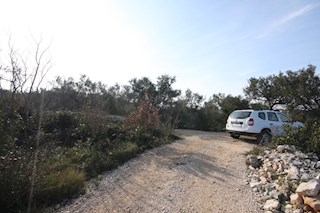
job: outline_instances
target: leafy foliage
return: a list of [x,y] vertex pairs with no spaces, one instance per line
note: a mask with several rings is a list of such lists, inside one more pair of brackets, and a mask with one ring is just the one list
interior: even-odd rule
[[288,70],[285,74],[281,72],[277,75],[273,75],[265,77],[255,78],[249,78],[249,85],[243,90],[248,98],[259,102],[272,108],[276,105],[282,105],[286,106],[292,117],[305,120],[308,118],[320,117],[320,77],[315,73],[316,67],[310,64],[306,69],[304,68],[297,71]]
[[242,109],[249,108],[249,104],[247,100],[244,99],[240,96],[232,96],[230,95],[226,96],[223,94],[214,94],[208,101],[204,101],[203,97],[196,93],[193,93],[188,89],[185,96],[177,102],[175,116],[177,116],[177,120],[176,124],[178,128],[196,129],[203,130],[218,131],[222,131],[225,127],[225,123],[228,116],[231,112],[237,109]]
[[29,181],[30,173],[31,169],[32,151],[17,147],[12,147],[10,150],[7,146],[6,150],[2,150],[2,153],[0,157],[0,208],[5,211],[12,212],[16,212],[16,209],[19,208],[23,209],[25,207],[29,189]]
[[49,204],[60,202],[67,198],[72,198],[73,196],[84,192],[84,186],[85,174],[82,172],[75,169],[71,167],[69,167],[57,172],[48,174],[42,178],[37,186],[35,193],[35,198],[39,201]]
[[297,128],[293,128],[288,126],[285,129],[285,135],[276,137],[273,138],[272,142],[277,145],[280,144],[287,144],[294,145],[298,147],[299,147],[306,152],[313,152],[319,155],[320,155],[320,124],[317,122],[312,121],[308,121],[305,125]]

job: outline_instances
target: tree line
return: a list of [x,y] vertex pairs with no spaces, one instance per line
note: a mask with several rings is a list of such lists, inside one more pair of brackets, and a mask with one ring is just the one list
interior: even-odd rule
[[[130,80],[128,85],[122,85],[116,84],[109,87],[101,82],[93,82],[87,75],[81,75],[78,81],[72,78],[64,79],[58,76],[52,83],[52,87],[44,92],[44,109],[47,111],[54,111],[61,110],[81,112],[87,110],[98,113],[102,113],[114,115],[127,116],[143,101],[147,101],[153,106],[159,108],[162,121],[175,128],[183,128],[216,131],[223,131],[227,116],[234,110],[251,108],[256,109],[269,109],[280,108],[286,111],[289,115],[295,119],[303,121],[310,118],[319,118],[320,96],[320,82],[319,77],[316,73],[316,67],[310,64],[307,68],[303,68],[297,71],[292,71],[280,72],[276,75],[271,75],[264,77],[253,77],[248,80],[248,84],[244,89],[244,96],[240,96],[226,95],[222,93],[214,94],[207,100],[203,96],[188,89],[183,93],[177,89],[172,89],[176,79],[174,76],[164,75],[159,76],[156,82],[152,82],[148,77],[136,78]],[[9,112],[16,110],[30,113],[33,104],[35,107],[39,101],[39,92],[33,91],[23,92],[16,89],[23,86],[16,86],[17,82],[13,79],[9,82],[13,84],[9,90],[0,87],[1,96],[1,110]],[[24,104],[18,104],[18,108],[14,104],[19,100],[24,100]],[[26,120],[27,114],[20,115]]]
[[222,93],[214,94],[206,100],[204,96],[187,89],[184,93],[180,90],[172,88],[177,79],[174,76],[164,75],[159,76],[156,82],[152,82],[149,78],[143,77],[139,79],[135,78],[129,81],[128,85],[120,85],[116,84],[109,87],[101,82],[92,82],[89,77],[82,75],[78,81],[74,80],[73,78],[63,79],[59,77],[54,81],[53,86],[50,90],[46,91],[45,99],[48,106],[47,110],[63,110],[80,111],[87,107],[93,110],[97,110],[102,113],[125,116],[129,114],[143,101],[147,101],[153,106],[159,108],[162,121],[175,128],[183,128],[216,131],[223,131],[227,116],[233,111],[237,109],[280,109],[284,110],[294,119],[304,121],[313,118],[319,118],[320,98],[320,84],[319,75],[316,74],[316,67],[310,64],[307,68],[303,68],[297,71],[288,71],[264,77],[253,77],[248,80],[248,85],[243,88],[244,96],[239,96],[227,95]]

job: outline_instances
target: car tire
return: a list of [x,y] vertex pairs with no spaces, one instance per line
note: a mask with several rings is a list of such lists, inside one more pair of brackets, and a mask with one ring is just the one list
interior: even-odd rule
[[237,139],[241,136],[238,134],[234,133],[230,133],[230,136],[233,138]]
[[265,130],[264,130],[258,135],[257,140],[257,142],[261,144],[267,144],[271,142],[272,136],[269,131]]

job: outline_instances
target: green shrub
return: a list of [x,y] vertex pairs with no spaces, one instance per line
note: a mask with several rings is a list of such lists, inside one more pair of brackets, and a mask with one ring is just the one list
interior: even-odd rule
[[68,112],[58,111],[58,112],[46,115],[43,123],[43,128],[46,133],[50,133],[52,136],[51,140],[52,139],[64,145],[68,146],[73,145],[74,140],[74,135],[76,127],[79,126],[79,122],[74,113],[70,112]]
[[246,155],[252,154],[255,155],[264,155],[264,152],[265,148],[260,146],[256,146],[254,147],[253,148],[253,149],[247,152]]
[[[40,207],[52,204],[77,195],[83,192],[85,180],[91,178],[95,177],[104,171],[113,169],[147,149],[161,145],[173,140],[171,136],[171,130],[163,127],[160,122],[159,117],[159,110],[151,106],[145,102],[123,123],[112,123],[103,115],[91,113],[73,112],[67,112],[63,111],[46,113],[43,120],[42,137],[40,143],[37,168],[37,173],[35,179],[35,187],[33,204],[32,208],[36,210]],[[29,143],[25,143],[21,146],[16,146],[14,142],[16,136],[7,134],[1,129],[0,139],[4,139],[4,143],[0,145],[0,208],[6,212],[13,212],[24,211],[27,207],[34,154],[34,148],[35,134],[29,134]],[[0,127],[6,127],[5,119],[0,110]],[[25,133],[23,129],[19,127],[21,133]],[[18,123],[22,123],[19,119]],[[18,125],[13,125],[18,128]]]
[[139,148],[137,144],[133,142],[123,142],[117,147],[116,147],[112,153],[112,158],[117,162],[120,164],[125,162],[130,159],[136,156],[139,150]]
[[294,145],[306,152],[313,152],[319,155],[320,155],[320,123],[310,121],[305,123],[305,126],[297,127],[299,128],[294,128],[287,126],[285,128],[285,134],[282,136],[274,137],[272,141],[272,143],[276,145],[281,144],[285,144]]
[[40,181],[36,188],[35,193],[35,197],[38,202],[45,202],[46,204],[50,204],[59,202],[67,198],[71,198],[73,196],[84,192],[84,187],[85,175],[83,172],[79,171],[72,167],[68,167],[61,171],[46,175]]
[[29,177],[32,166],[31,165],[31,156],[32,152],[26,150],[20,147],[15,148],[7,151],[7,153],[0,156],[0,209],[4,212],[16,212],[20,209],[25,209],[27,205],[27,201],[29,186]]
[[116,168],[118,166],[117,162],[116,162],[110,157],[108,153],[104,153],[96,150],[94,151],[93,151],[91,156],[87,160],[85,164],[85,168],[84,168],[88,178],[96,177],[98,175],[102,172]]

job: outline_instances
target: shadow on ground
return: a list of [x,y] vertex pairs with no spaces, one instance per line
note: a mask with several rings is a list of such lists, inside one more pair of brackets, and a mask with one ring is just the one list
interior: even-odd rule
[[256,141],[258,140],[254,137],[241,136],[238,140],[240,140],[247,143],[251,144],[255,144],[257,145],[260,143]]

